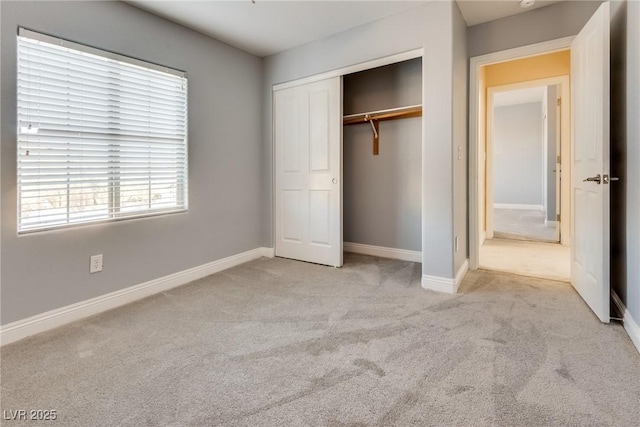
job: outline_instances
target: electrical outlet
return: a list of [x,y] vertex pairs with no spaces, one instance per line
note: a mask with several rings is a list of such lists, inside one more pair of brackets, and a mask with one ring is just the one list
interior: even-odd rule
[[90,273],[95,273],[99,272],[103,270],[103,254],[97,254],[99,255],[94,255],[90,257]]

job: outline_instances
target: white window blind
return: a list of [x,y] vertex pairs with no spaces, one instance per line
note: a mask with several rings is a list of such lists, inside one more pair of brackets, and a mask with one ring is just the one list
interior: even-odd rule
[[18,198],[18,232],[25,232],[99,221],[111,220],[187,210],[187,81],[185,73],[29,31],[21,28],[18,38],[17,108],[18,157],[17,162]]

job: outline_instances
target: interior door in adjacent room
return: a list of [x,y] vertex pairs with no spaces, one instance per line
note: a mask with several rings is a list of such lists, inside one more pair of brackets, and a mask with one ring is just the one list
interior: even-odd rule
[[342,185],[341,178],[342,156],[342,115],[341,76],[281,89],[274,91],[275,188],[275,252],[277,256],[338,267],[342,266]]
[[609,187],[609,49],[609,2],[604,2],[573,41],[571,54],[573,106],[574,147],[572,155],[572,231],[573,241],[571,257],[571,283],[589,306],[602,322],[610,322],[610,296]]

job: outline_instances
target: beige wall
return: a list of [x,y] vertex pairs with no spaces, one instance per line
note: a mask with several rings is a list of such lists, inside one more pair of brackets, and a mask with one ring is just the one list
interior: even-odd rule
[[557,52],[490,65],[485,66],[485,81],[486,87],[498,86],[534,80],[566,75],[570,75],[570,50],[566,50]]

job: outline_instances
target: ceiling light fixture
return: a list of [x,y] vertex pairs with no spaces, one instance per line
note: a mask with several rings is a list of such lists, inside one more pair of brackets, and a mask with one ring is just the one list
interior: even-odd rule
[[519,2],[521,7],[523,8],[527,8],[533,6],[535,2],[535,0],[520,0]]

